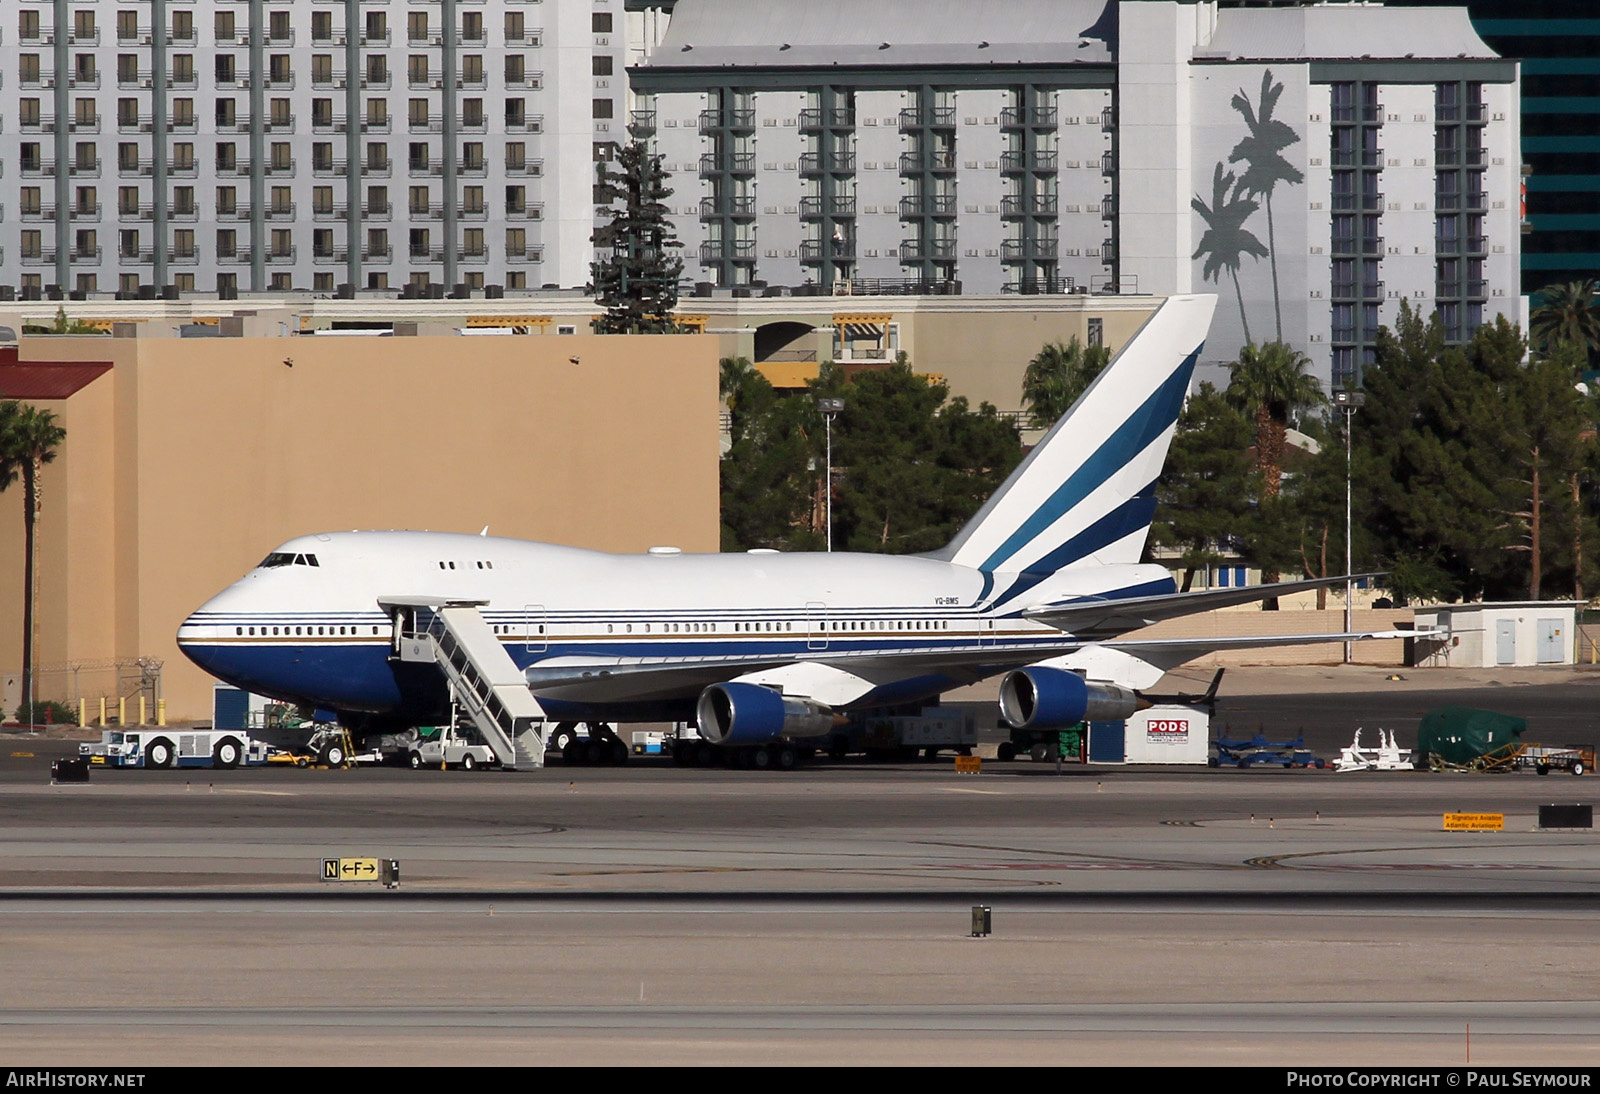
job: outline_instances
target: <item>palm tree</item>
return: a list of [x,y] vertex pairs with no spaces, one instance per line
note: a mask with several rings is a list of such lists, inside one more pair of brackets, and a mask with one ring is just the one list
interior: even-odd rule
[[11,401],[0,402],[0,491],[4,490],[20,476],[24,482],[25,584],[22,686],[24,710],[31,726],[35,701],[33,676],[34,644],[36,527],[40,504],[40,474],[43,464],[53,462],[66,430],[59,425],[53,412]]
[[1269,257],[1272,275],[1277,339],[1282,342],[1281,304],[1275,253],[1275,237],[1272,207],[1272,192],[1279,183],[1298,184],[1303,181],[1303,174],[1280,155],[1283,150],[1301,139],[1287,124],[1273,118],[1273,111],[1284,89],[1283,83],[1273,85],[1271,70],[1263,72],[1258,107],[1254,109],[1242,89],[1232,97],[1231,104],[1244,118],[1251,133],[1234,146],[1229,158],[1230,163],[1245,162],[1245,170],[1239,181],[1239,192],[1249,196],[1262,198],[1266,208],[1269,231]]
[[1238,276],[1243,255],[1248,254],[1258,259],[1268,255],[1268,251],[1254,235],[1243,227],[1243,223],[1259,208],[1258,202],[1242,197],[1234,185],[1236,177],[1219,162],[1215,166],[1212,203],[1209,208],[1198,195],[1190,201],[1192,208],[1202,216],[1207,225],[1192,259],[1207,255],[1203,271],[1204,279],[1220,283],[1220,274],[1223,269],[1230,271],[1238,300],[1245,341],[1251,342]]
[[1074,334],[1066,343],[1057,340],[1044,346],[1028,365],[1023,380],[1022,399],[1030,414],[1034,428],[1047,428],[1066,413],[1111,360],[1110,350],[1103,346],[1084,346]]
[[1545,302],[1532,311],[1529,325],[1530,341],[1548,354],[1562,341],[1583,347],[1588,354],[1600,348],[1600,314],[1594,306],[1598,288],[1595,279],[1585,280],[1547,286],[1539,292]]
[[1294,410],[1322,405],[1327,401],[1318,381],[1306,371],[1312,363],[1305,355],[1281,342],[1248,344],[1241,349],[1238,360],[1232,367],[1232,377],[1227,392],[1230,399],[1255,420],[1257,466],[1263,477],[1263,491],[1268,496],[1276,496],[1279,492],[1288,418]]

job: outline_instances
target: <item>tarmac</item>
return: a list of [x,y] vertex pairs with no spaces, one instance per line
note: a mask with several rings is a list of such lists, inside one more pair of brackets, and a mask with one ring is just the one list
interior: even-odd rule
[[[94,771],[89,785],[49,785],[48,759],[76,747],[57,736],[0,734],[0,1056],[8,1065],[319,1064],[1101,1064],[1451,1067],[1600,1065],[1600,847],[1593,829],[1540,829],[1541,803],[1593,804],[1594,778],[1128,768],[986,763],[980,775],[957,775],[947,762],[819,764],[788,773],[676,768],[664,762],[509,773],[382,770]],[[1222,699],[1275,733],[1303,716],[1307,734],[1347,743],[1353,717],[1395,721],[1404,746],[1415,742],[1409,710],[1438,696],[1521,714],[1573,745],[1593,740],[1598,674],[1582,668],[1469,675],[1328,668],[1229,671]],[[323,857],[373,855],[401,862],[400,888],[320,881]],[[1443,832],[1443,812],[1503,813],[1501,832]],[[972,906],[991,908],[992,934],[972,938]]]

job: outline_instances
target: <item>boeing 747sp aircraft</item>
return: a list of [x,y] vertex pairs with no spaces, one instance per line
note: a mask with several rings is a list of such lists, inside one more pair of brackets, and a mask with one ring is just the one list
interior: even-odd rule
[[454,705],[475,721],[504,764],[539,765],[552,722],[695,721],[704,739],[729,747],[825,739],[842,714],[936,699],[942,692],[1000,674],[1002,713],[1018,728],[1046,728],[1130,715],[1165,670],[1220,647],[1338,641],[1345,635],[1287,635],[1239,640],[1155,640],[1119,637],[1156,621],[1335,582],[1313,581],[1179,593],[1165,567],[1140,562],[1155,505],[1155,488],[1212,314],[1215,296],[1170,297],[956,537],[942,550],[920,556],[802,553],[686,554],[669,547],[629,556],[476,535],[412,532],[326,533],[292,539],[185,620],[177,639],[188,656],[212,675],[249,691],[334,712],[359,733],[444,721]]

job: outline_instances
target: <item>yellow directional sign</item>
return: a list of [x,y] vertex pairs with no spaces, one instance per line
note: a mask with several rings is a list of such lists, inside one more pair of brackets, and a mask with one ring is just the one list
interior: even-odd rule
[[1443,831],[1502,831],[1504,827],[1504,814],[1494,813],[1445,813],[1443,817]]
[[324,858],[322,862],[322,879],[326,881],[352,881],[375,882],[380,880],[378,858]]

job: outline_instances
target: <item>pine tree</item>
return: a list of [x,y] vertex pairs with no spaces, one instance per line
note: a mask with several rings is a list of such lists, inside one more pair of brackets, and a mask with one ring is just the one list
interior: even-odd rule
[[1181,415],[1157,491],[1157,506],[1151,539],[1159,545],[1180,550],[1178,562],[1184,572],[1182,590],[1190,590],[1196,572],[1226,559],[1223,547],[1233,547],[1243,532],[1258,481],[1253,473],[1249,449],[1251,430],[1248,420],[1207,381],[1189,399]]
[[674,333],[680,329],[672,317],[678,298],[678,282],[685,267],[673,249],[682,247],[674,238],[664,201],[671,196],[659,156],[652,156],[642,142],[633,142],[619,150],[616,171],[603,162],[596,195],[612,206],[610,223],[598,228],[592,237],[596,255],[588,290],[606,311],[594,324],[596,333]]

